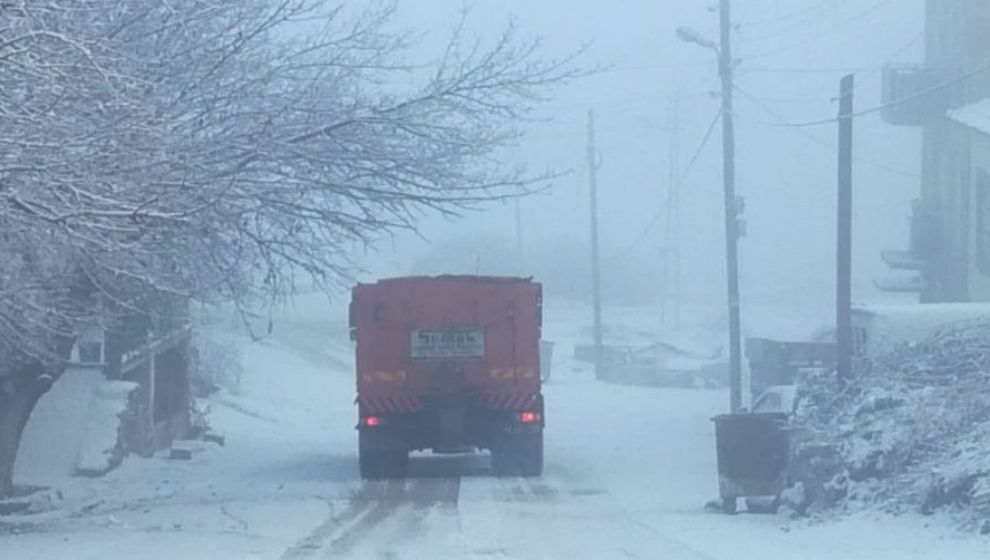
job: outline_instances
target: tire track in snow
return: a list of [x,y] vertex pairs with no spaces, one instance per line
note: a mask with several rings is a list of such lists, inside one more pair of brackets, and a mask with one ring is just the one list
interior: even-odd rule
[[446,515],[456,517],[461,483],[461,477],[436,479],[432,478],[410,480],[408,488],[408,502],[400,515],[395,516],[402,522],[399,526],[382,544],[375,549],[375,557],[385,559],[398,558],[403,551],[408,551],[415,540],[433,534],[427,526],[427,520],[438,512],[442,512]]
[[329,539],[329,543],[323,548],[325,558],[335,558],[346,554],[365,537],[394,514],[404,505],[408,503],[404,480],[388,480],[385,496],[375,502],[373,507],[352,524]]
[[558,514],[562,505],[560,492],[550,478],[530,478],[518,476],[499,476],[494,490],[496,502],[500,502],[497,524],[493,532],[494,545],[479,554],[529,558],[576,558],[563,537],[562,524]]
[[365,483],[350,499],[346,508],[338,514],[334,509],[333,502],[330,503],[331,509],[328,518],[305,537],[288,548],[281,556],[281,560],[295,560],[314,557],[325,546],[328,541],[332,542],[347,534],[375,512],[394,505],[403,488],[403,481],[391,481],[383,482],[375,481]]
[[396,533],[379,547],[379,556],[389,557],[394,554],[394,550],[406,546],[409,540],[422,532],[422,527],[429,514],[438,508],[452,509],[456,512],[460,486],[460,478],[440,479],[420,478],[405,480],[390,480],[386,482],[368,482],[352,497],[346,509],[338,515],[331,513],[330,517],[308,535],[283,553],[282,560],[299,560],[309,558],[330,558],[345,557],[369,539],[386,521],[397,520],[402,523]]

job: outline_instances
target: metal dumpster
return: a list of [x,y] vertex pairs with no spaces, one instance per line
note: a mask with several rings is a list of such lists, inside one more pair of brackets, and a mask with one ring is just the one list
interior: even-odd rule
[[727,513],[735,513],[738,497],[777,497],[786,488],[786,477],[790,454],[791,436],[788,413],[745,413],[715,416],[719,490],[723,510]]

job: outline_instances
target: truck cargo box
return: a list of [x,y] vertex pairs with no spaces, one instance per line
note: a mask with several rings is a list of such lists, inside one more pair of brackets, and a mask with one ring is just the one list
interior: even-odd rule
[[389,454],[391,462],[405,463],[402,458],[411,450],[428,449],[439,452],[455,452],[478,448],[492,450],[496,460],[525,453],[518,446],[539,447],[539,469],[542,465],[543,397],[541,391],[540,333],[542,318],[542,287],[529,279],[469,276],[395,278],[354,287],[351,308],[351,324],[356,344],[356,381],[363,468],[372,455],[371,463],[388,462],[381,454]]

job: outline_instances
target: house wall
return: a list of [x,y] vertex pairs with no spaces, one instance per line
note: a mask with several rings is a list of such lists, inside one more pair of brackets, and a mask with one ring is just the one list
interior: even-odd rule
[[931,245],[938,249],[922,256],[930,262],[930,268],[927,277],[928,288],[922,295],[922,302],[969,302],[968,277],[969,272],[970,212],[969,206],[970,174],[970,137],[967,131],[947,120],[937,125],[926,127],[924,132],[923,153],[924,162],[921,199],[927,210],[937,221],[937,227],[926,234],[938,236]]
[[[923,274],[927,286],[920,296],[921,302],[961,302],[990,300],[983,275],[973,264],[975,223],[973,162],[972,133],[946,118],[931,123],[923,131],[921,202],[927,212],[937,222],[931,229],[930,251],[917,251],[930,264]],[[990,58],[990,5],[987,0],[928,0],[926,7],[926,66],[935,69],[948,80],[986,65]],[[990,96],[990,70],[978,74],[952,87],[952,105],[958,107]]]

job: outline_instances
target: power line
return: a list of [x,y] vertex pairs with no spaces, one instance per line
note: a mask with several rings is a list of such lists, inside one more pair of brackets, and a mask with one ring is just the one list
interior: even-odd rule
[[[882,163],[859,156],[854,156],[854,159],[859,162],[893,174],[915,178],[919,178],[919,174],[902,170]],[[755,96],[738,87],[734,88],[746,99],[755,105],[782,124],[787,124],[788,120],[768,106]],[[793,129],[798,133],[818,145],[826,148],[830,151],[837,152],[837,147],[801,129]]]
[[[802,14],[797,14],[789,20],[795,20],[787,25],[772,32],[759,36],[750,38],[744,37],[742,43],[759,43],[778,38],[810,24],[818,22],[822,16],[822,13],[839,7],[839,5],[847,4],[848,0],[840,0],[837,2],[825,2],[816,7],[809,8]],[[742,28],[751,27],[767,27],[770,25],[759,26],[742,24],[738,26]],[[787,23],[788,19],[779,23]]]
[[706,62],[691,62],[675,63],[656,64],[647,64],[628,66],[616,66],[603,71],[602,74],[612,73],[633,72],[637,72],[647,70],[677,70],[689,68],[706,68],[710,67],[710,63]]
[[745,22],[739,24],[748,27],[769,26],[787,22],[810,14],[822,12],[829,8],[833,8],[840,4],[845,4],[849,0],[825,0],[801,10],[778,16]]
[[838,67],[760,67],[741,66],[741,70],[746,73],[805,74],[833,74],[864,73],[878,73],[888,64],[905,52],[919,43],[925,36],[925,31],[919,31],[907,42],[888,55],[884,57],[882,62],[878,65]]
[[[874,66],[854,67],[816,68],[755,68],[743,67],[742,72],[746,74],[768,72],[787,74],[847,74],[852,73],[863,74],[868,73],[872,75],[879,76],[885,66],[891,63],[898,57],[921,41],[925,36],[925,31],[923,30],[917,33],[908,41],[883,58],[882,62]],[[858,80],[854,90],[858,92],[871,86],[874,81],[870,80]],[[796,102],[800,99],[812,99],[811,92],[805,97],[798,97],[786,100],[780,102]],[[833,95],[826,98],[817,97],[818,102],[833,102],[837,100]],[[814,91],[819,92],[820,88]]]
[[873,14],[882,8],[894,2],[894,0],[879,0],[868,8],[847,19],[842,21],[823,32],[808,37],[798,42],[755,54],[745,56],[744,59],[751,60],[769,57],[813,42],[826,35],[833,33],[846,26]]
[[740,69],[748,73],[765,73],[788,74],[821,74],[871,72],[880,71],[879,67],[870,66],[854,67],[795,67],[791,68],[783,67],[752,67],[744,66]]
[[[682,187],[685,183],[691,172],[711,138],[722,116],[722,112],[720,109],[716,114],[708,128],[702,140],[692,156],[691,160],[683,173],[677,183],[677,188]],[[647,225],[632,242],[622,250],[608,257],[607,260],[616,260],[625,256],[635,249],[644,241],[646,237],[656,226],[661,218],[665,214],[666,208],[661,208],[655,212]]]
[[[899,100],[879,105],[853,113],[850,117],[855,118],[876,113],[888,108],[899,106],[945,89],[958,84],[976,76],[979,74],[990,70],[990,62],[942,83],[941,83]],[[796,123],[779,124],[765,123],[771,126],[795,128],[799,128],[824,125],[836,122],[837,116],[825,119]]]

